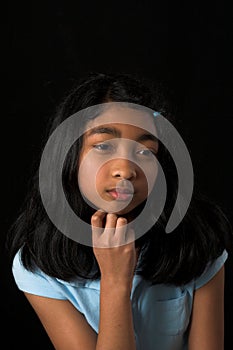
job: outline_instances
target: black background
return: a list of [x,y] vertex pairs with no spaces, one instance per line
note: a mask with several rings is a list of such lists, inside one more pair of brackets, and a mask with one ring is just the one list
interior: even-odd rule
[[[8,23],[6,59],[3,69],[7,76],[6,102],[7,108],[2,117],[2,138],[6,137],[3,142],[2,187],[2,200],[3,208],[1,243],[1,316],[3,324],[10,332],[8,336],[3,332],[7,342],[5,348],[12,350],[18,348],[30,349],[34,348],[53,349],[34,312],[14,283],[3,247],[7,230],[15,218],[25,195],[32,162],[39,155],[41,138],[43,134],[47,119],[62,96],[70,86],[74,78],[78,78],[91,71],[106,72],[126,72],[162,82],[167,87],[168,95],[175,107],[176,116],[181,126],[180,131],[189,149],[193,162],[196,183],[212,199],[222,206],[232,224],[233,222],[232,186],[233,172],[232,168],[233,100],[233,14],[231,2],[217,1],[132,1],[77,1],[73,3],[68,1],[26,2],[10,1],[8,7]],[[232,308],[233,284],[233,265],[231,254],[226,264],[225,327],[226,349],[231,349],[233,344],[233,312]]]

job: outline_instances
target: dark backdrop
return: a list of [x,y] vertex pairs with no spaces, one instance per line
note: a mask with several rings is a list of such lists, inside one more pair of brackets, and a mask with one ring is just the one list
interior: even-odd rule
[[[7,136],[7,146],[4,141],[2,196],[3,209],[1,243],[1,314],[4,325],[11,332],[7,338],[7,349],[23,348],[30,349],[39,347],[45,349],[53,348],[33,311],[17,288],[13,280],[3,247],[7,230],[16,216],[25,194],[33,160],[39,153],[41,139],[48,116],[53,112],[56,104],[73,80],[91,71],[106,72],[126,72],[159,81],[167,88],[167,93],[174,105],[176,116],[180,122],[182,135],[192,156],[196,182],[205,193],[220,204],[232,223],[233,219],[232,189],[233,169],[232,171],[233,93],[232,87],[233,79],[232,63],[233,59],[233,14],[230,2],[218,1],[141,1],[137,0],[125,1],[76,1],[75,5],[70,1],[27,2],[9,1],[7,44],[7,63],[3,68],[7,75],[7,110],[2,117],[3,129],[2,137]],[[232,348],[233,314],[232,305],[233,287],[232,278],[233,264],[231,255],[226,263],[225,324],[226,349]]]

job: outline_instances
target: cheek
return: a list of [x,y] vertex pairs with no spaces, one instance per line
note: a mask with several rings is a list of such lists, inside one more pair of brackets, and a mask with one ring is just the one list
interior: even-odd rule
[[80,163],[77,176],[79,188],[81,192],[85,197],[91,201],[93,201],[97,200],[101,194],[103,188],[106,182],[105,180],[106,178],[106,170],[104,166],[102,166],[92,158],[90,158]]
[[93,191],[93,188],[95,188],[95,170],[93,162],[89,161],[82,161],[79,166],[78,168],[77,175],[78,185],[81,191],[85,196],[89,189],[90,190]]
[[146,187],[147,195],[149,195],[150,194],[155,184],[158,173],[158,167],[156,163],[154,163],[149,166],[150,167],[146,167],[143,169],[144,171],[142,175],[143,182],[144,184],[145,189]]
[[95,181],[96,189],[100,195],[106,185],[107,177],[108,179],[107,173],[108,175],[107,168],[104,166],[102,166],[96,170],[95,175]]

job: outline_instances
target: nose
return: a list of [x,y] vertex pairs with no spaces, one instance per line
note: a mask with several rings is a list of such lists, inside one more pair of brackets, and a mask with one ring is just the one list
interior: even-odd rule
[[137,177],[137,173],[135,164],[132,162],[126,159],[120,159],[116,160],[115,158],[112,168],[112,177],[122,179],[132,180],[131,181]]

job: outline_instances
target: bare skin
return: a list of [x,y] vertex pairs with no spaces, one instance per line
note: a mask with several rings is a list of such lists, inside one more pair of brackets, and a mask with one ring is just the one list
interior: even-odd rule
[[[93,132],[87,133],[84,138],[84,143],[81,156],[81,161],[87,157],[82,166],[83,175],[79,178],[82,191],[86,197],[100,209],[99,200],[101,199],[103,204],[112,209],[116,214],[107,214],[105,209],[96,211],[91,220],[93,239],[93,250],[101,271],[100,290],[100,318],[98,335],[90,326],[83,315],[67,300],[59,300],[26,293],[25,294],[41,321],[56,350],[136,350],[130,295],[137,257],[134,241],[134,231],[125,225],[131,220],[128,213],[144,201],[150,189],[145,180],[143,173],[146,173],[152,187],[156,179],[157,170],[154,158],[158,149],[158,142],[140,128],[129,125],[119,124],[105,125],[104,115],[101,120],[102,124]],[[224,267],[205,285],[196,291],[194,298],[193,311],[190,325],[189,350],[223,350]],[[129,205],[117,212],[117,209],[127,196],[126,192],[120,192],[117,188],[118,181],[123,179],[130,181],[134,189],[133,198]],[[128,109],[124,115],[121,110],[120,117],[124,120],[132,115]],[[133,155],[136,162],[128,161],[128,152]],[[95,179],[90,180],[85,174],[96,174]],[[153,125],[149,118],[149,129],[153,130]],[[117,144],[114,140],[116,137],[123,140]],[[129,143],[124,140],[130,140],[134,143]]]
[[[136,263],[136,252],[133,237],[133,232],[130,232],[128,237],[126,237],[127,232],[125,226],[127,222],[125,218],[119,218],[114,214],[107,214],[105,227],[101,233],[97,229],[97,233],[95,227],[102,228],[102,222],[106,214],[98,210],[92,218],[94,249],[93,249],[101,271],[100,294],[100,315],[99,332],[96,347],[96,349],[110,350],[117,349],[134,350],[136,347],[134,336],[133,323],[130,296],[134,271]],[[118,246],[110,248],[102,248],[113,244]],[[126,244],[127,239],[133,241]]]
[[[134,271],[136,263],[136,252],[133,237],[133,230],[128,236],[125,228],[126,218],[119,218],[113,214],[106,214],[101,211],[97,211],[92,217],[93,237],[95,245],[93,249],[101,271],[100,294],[100,314],[99,331],[98,336],[88,324],[83,316],[67,301],[46,298],[26,293],[26,296],[38,315],[52,342],[57,350],[122,350],[136,350],[130,296]],[[106,248],[98,248],[107,244],[120,244],[116,247]],[[105,227],[102,227],[102,221],[106,215],[106,222]],[[122,243],[127,241],[128,239],[129,243],[123,245]],[[99,228],[103,229],[100,234]]]
[[220,270],[207,284],[200,288],[195,292],[189,338],[189,350],[196,350],[200,349],[205,350],[224,350],[224,265]]
[[[80,313],[69,301],[42,297],[26,293],[25,294],[41,321],[56,350],[119,350],[123,349],[128,350],[136,350],[134,335],[130,296],[133,274],[136,262],[136,254],[134,243],[132,242],[125,245],[111,248],[101,248],[95,247],[94,252],[102,273],[100,289],[100,313],[99,332],[97,335]],[[190,325],[189,346],[189,350],[224,350],[224,344],[223,312],[224,308],[224,267],[222,267],[218,273],[205,285],[196,291],[194,298],[193,312]],[[114,214],[107,215],[105,228],[116,228],[114,235],[111,239],[117,240],[124,230],[125,219],[117,218]],[[100,226],[105,213],[97,211],[92,218],[93,230],[93,235],[95,235],[95,228]],[[108,232],[103,230],[103,236],[97,238],[104,241],[98,243],[106,243],[106,238],[104,234]]]

